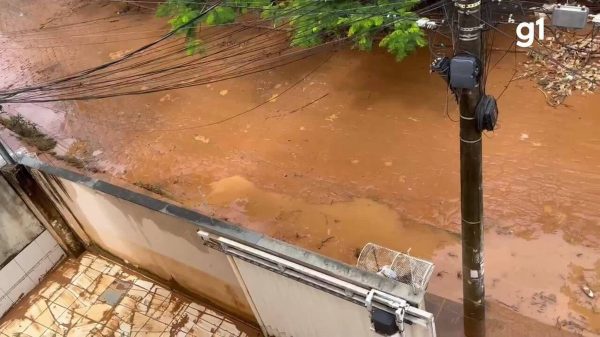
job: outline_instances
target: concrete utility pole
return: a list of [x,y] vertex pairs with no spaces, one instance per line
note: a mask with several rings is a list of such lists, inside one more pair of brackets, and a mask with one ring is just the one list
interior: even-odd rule
[[[482,151],[482,133],[478,130],[475,109],[483,93],[482,82],[472,89],[460,89],[459,97],[460,113],[460,161],[461,183],[461,212],[463,291],[464,328],[466,337],[485,337],[485,299],[484,276],[483,231]],[[459,54],[464,53],[474,56],[481,61],[481,72],[484,72],[483,46],[480,15],[481,0],[456,0],[455,4],[458,12],[458,41],[455,52]]]

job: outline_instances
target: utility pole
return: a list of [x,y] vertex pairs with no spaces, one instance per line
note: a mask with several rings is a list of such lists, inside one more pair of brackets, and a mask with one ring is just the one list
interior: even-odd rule
[[[483,232],[483,201],[482,178],[482,132],[477,128],[476,108],[483,94],[482,82],[478,81],[477,85],[471,89],[460,89],[459,96],[460,118],[460,156],[461,192],[462,267],[464,324],[464,329],[466,337],[485,337],[485,298],[484,275]],[[468,54],[480,60],[480,71],[484,72],[483,45],[480,16],[481,0],[456,0],[455,4],[458,12],[458,39],[455,50],[456,54]]]

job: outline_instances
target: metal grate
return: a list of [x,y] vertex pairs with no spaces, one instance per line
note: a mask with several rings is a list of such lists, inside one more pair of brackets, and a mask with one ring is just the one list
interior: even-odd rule
[[397,281],[412,286],[414,292],[421,290],[426,290],[434,268],[433,263],[371,243],[365,245],[360,254],[357,263],[357,267],[367,271],[380,274]]

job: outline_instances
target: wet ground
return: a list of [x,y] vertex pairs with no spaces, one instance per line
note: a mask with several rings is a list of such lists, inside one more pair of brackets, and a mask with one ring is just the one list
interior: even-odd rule
[[171,291],[133,271],[110,260],[92,253],[86,252],[78,259],[71,259],[64,262],[44,279],[32,292],[27,295],[4,316],[0,322],[0,336],[50,337],[55,336],[83,337],[87,336],[104,337],[149,336],[162,337],[238,337],[261,336],[260,332],[201,303],[195,302],[178,293]]
[[[428,74],[429,56],[425,49],[400,64],[379,50],[370,54],[348,51],[325,54],[280,69],[212,85],[153,94],[73,103],[6,105],[8,113],[20,113],[41,125],[43,129],[59,140],[58,151],[85,159],[86,164],[107,171],[99,176],[145,186],[183,204],[352,264],[364,243],[372,242],[436,262],[436,269],[429,288],[432,293],[458,301],[462,291],[460,275],[458,126],[456,106],[440,79]],[[484,180],[486,240],[486,295],[497,304],[549,324],[590,335],[600,333],[600,309],[596,298],[588,298],[580,288],[586,285],[600,294],[600,132],[599,96],[572,96],[560,108],[547,107],[543,94],[528,80],[511,81],[515,61],[510,53],[493,68],[488,81],[488,92],[497,96],[510,84],[500,99],[500,127],[484,137]],[[159,35],[166,28],[164,22],[134,10],[125,11],[111,2],[55,1],[42,11],[32,0],[17,4],[4,0],[10,10],[0,13],[2,35],[1,86],[58,76],[111,60]],[[112,19],[52,29],[48,27],[115,15]],[[291,86],[295,86],[260,108],[229,119],[279,94]],[[48,155],[42,158],[58,165],[67,165]],[[494,53],[491,63],[496,64],[504,52]],[[43,31],[21,31],[38,28],[45,22]]]
[[[203,303],[194,301],[175,291],[170,290],[130,269],[95,253],[87,252],[77,259],[68,259],[47,275],[36,288],[22,298],[0,320],[0,336],[53,337],[61,336],[74,337],[80,336],[109,337],[145,336],[166,337],[235,337],[262,336],[259,331]],[[516,317],[513,312],[492,302],[488,307],[487,337],[517,337],[534,336],[571,337],[575,335],[520,316]],[[437,335],[447,337],[464,336],[461,304],[429,293],[426,299],[427,307],[435,316]]]

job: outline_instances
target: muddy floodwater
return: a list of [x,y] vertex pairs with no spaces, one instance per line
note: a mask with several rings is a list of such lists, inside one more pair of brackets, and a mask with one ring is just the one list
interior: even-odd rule
[[[90,101],[10,105],[3,107],[11,114],[19,113],[34,121],[60,142],[57,151],[79,157],[104,173],[86,173],[152,188],[171,200],[351,264],[364,244],[371,242],[433,261],[437,265],[428,290],[438,295],[459,300],[462,292],[460,255],[459,152],[457,107],[441,79],[429,73],[430,54],[425,48],[399,64],[383,51],[365,53],[349,50],[327,53],[278,69],[210,85],[152,94]],[[487,93],[501,95],[499,129],[484,136],[485,254],[486,296],[515,312],[586,335],[600,334],[600,303],[582,292],[583,285],[600,292],[600,95],[573,95],[559,108],[551,108],[533,82],[526,79],[511,81],[515,60],[512,53],[493,67],[488,80]],[[18,36],[9,32],[62,24],[115,14],[123,9],[110,2],[56,1],[43,11],[30,0],[1,14],[2,29],[1,86],[48,79],[114,59],[167,31],[164,23],[147,12],[132,10],[119,14],[112,23],[102,20],[89,23],[84,30],[64,28]],[[40,158],[58,165],[67,165],[46,154]],[[271,102],[247,113],[243,112],[271,98]],[[491,62],[496,63],[504,52],[493,53]],[[119,33],[98,33],[111,28]],[[518,64],[527,56],[518,53]],[[281,94],[300,79],[300,84]]]

